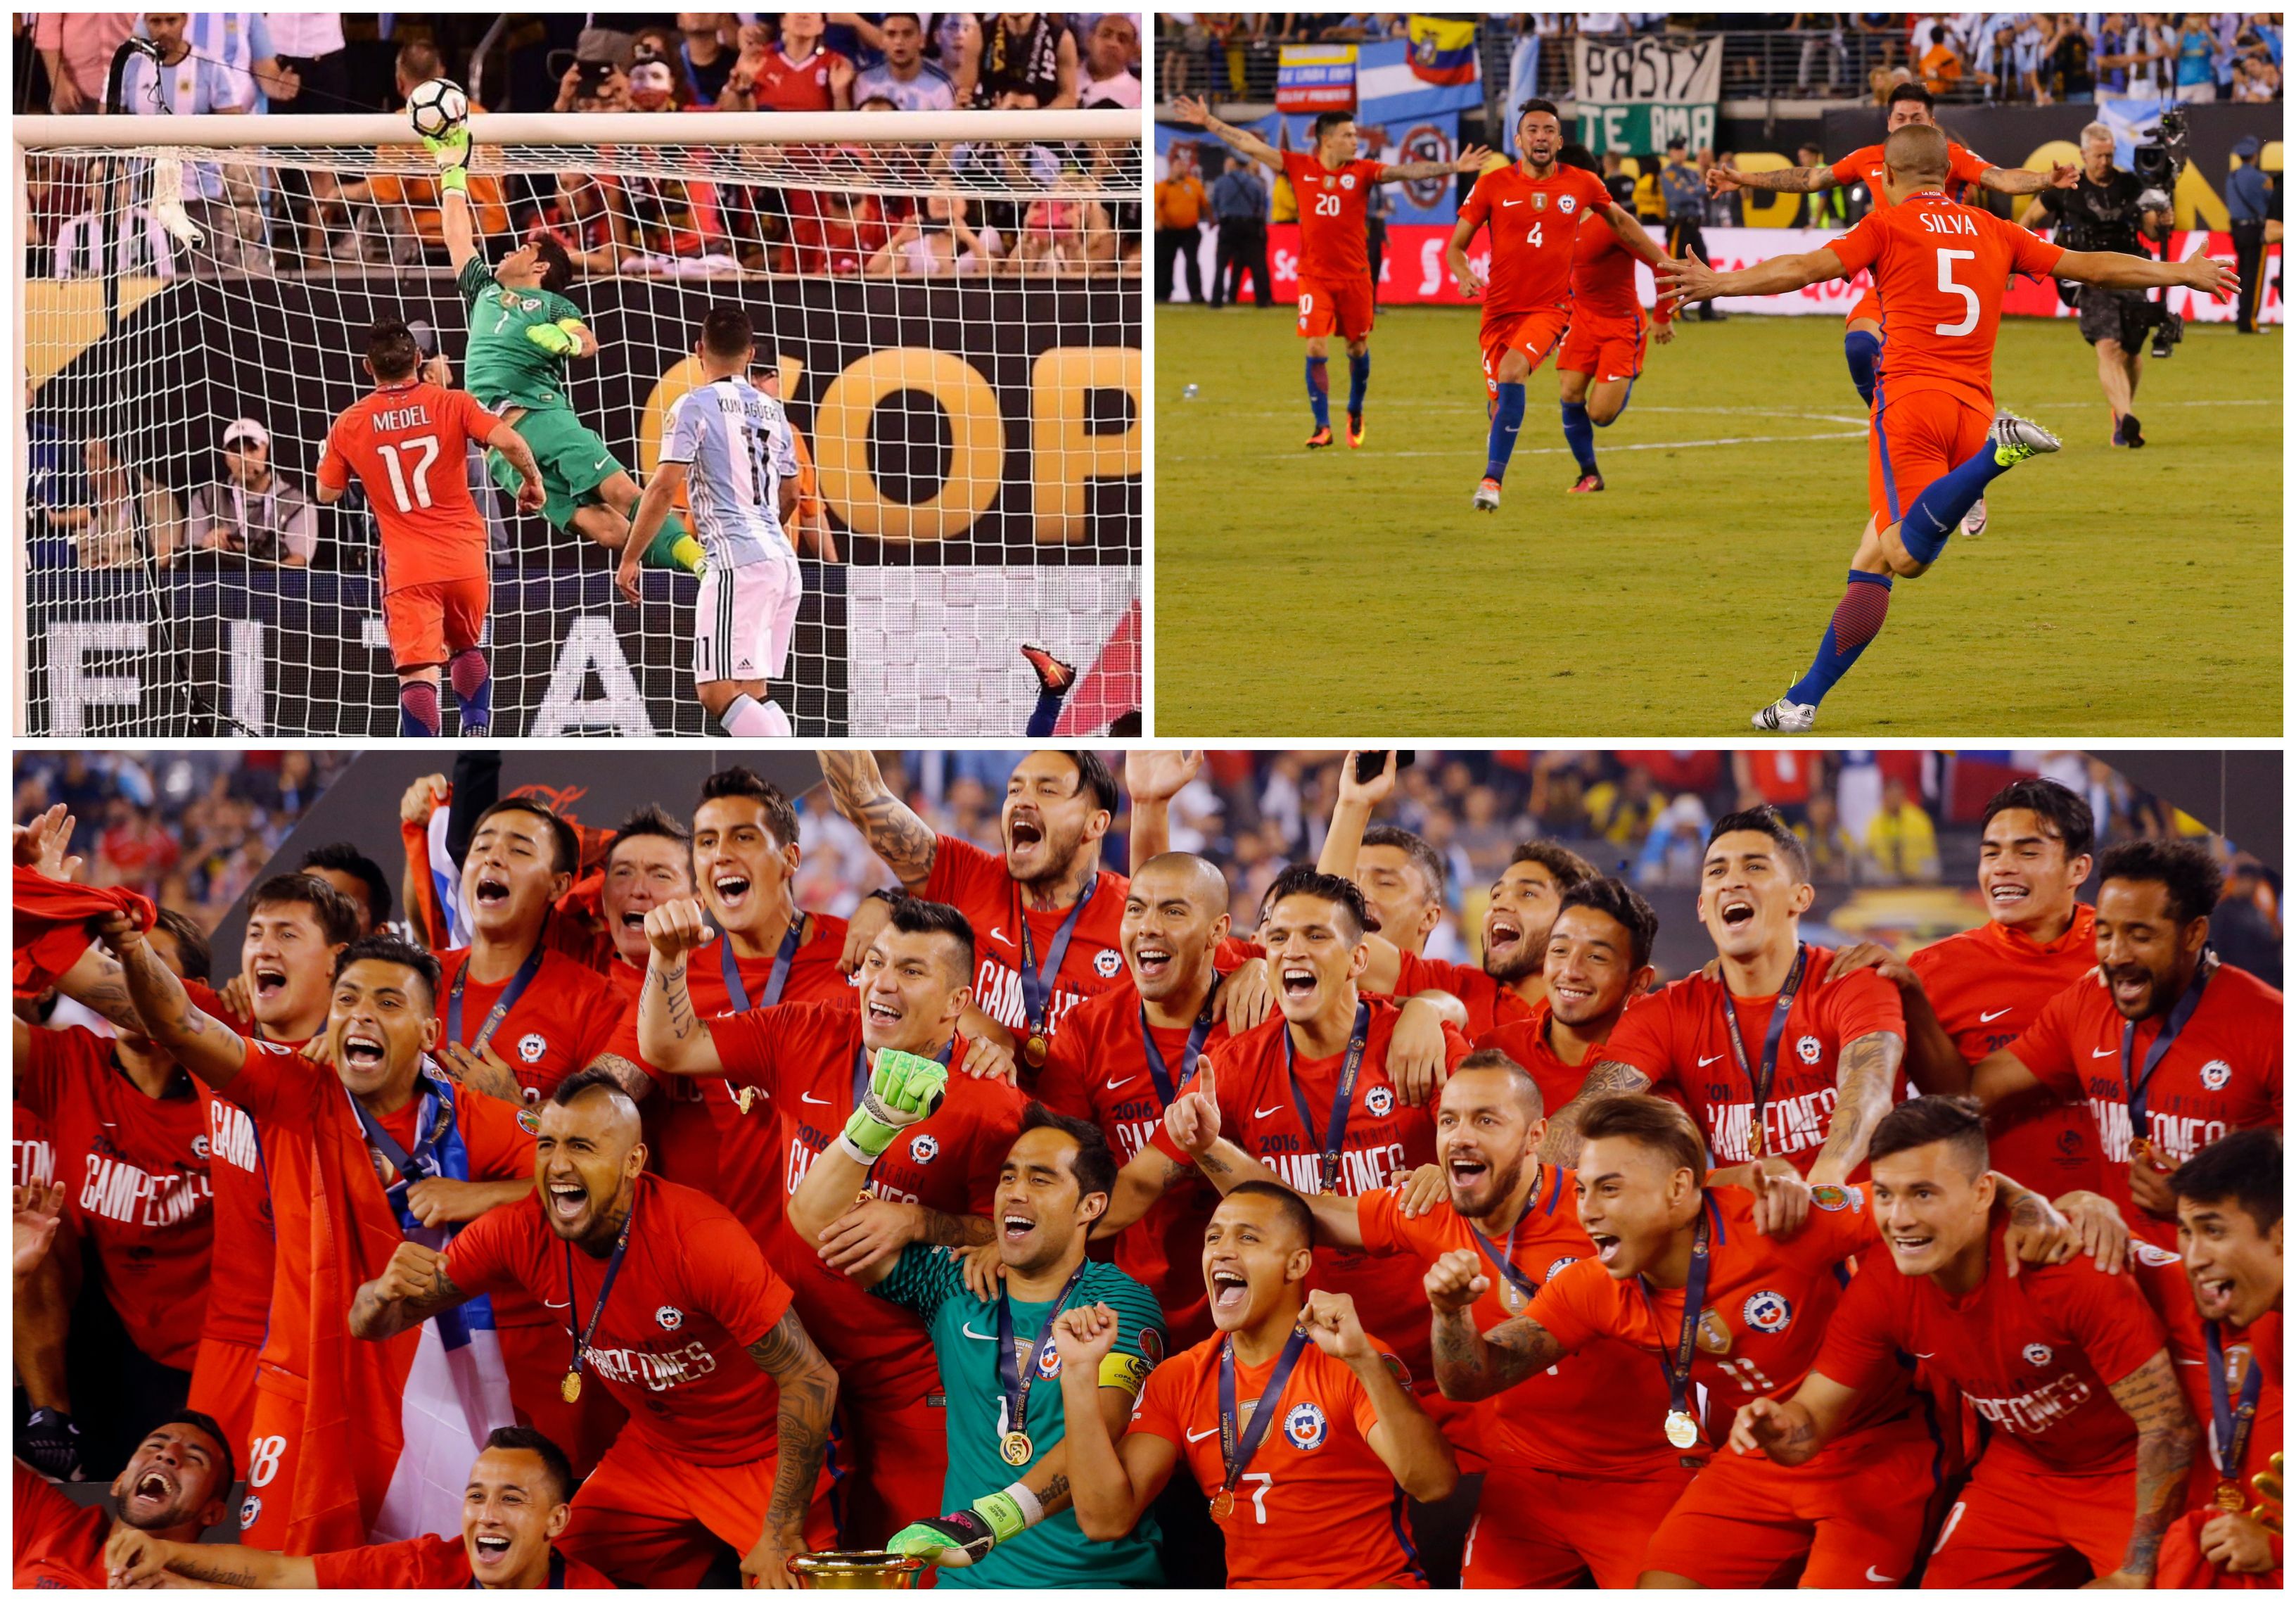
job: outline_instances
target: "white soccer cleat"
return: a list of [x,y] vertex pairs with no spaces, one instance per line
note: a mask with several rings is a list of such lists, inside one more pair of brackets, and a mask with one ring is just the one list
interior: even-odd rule
[[1796,703],[1782,696],[1779,700],[1751,715],[1751,727],[1759,732],[1806,733],[1813,727],[1816,711],[1816,705]]
[[1480,481],[1472,499],[1472,508],[1477,511],[1494,512],[1499,508],[1501,495],[1501,486],[1498,481],[1486,476]]
[[1958,531],[1963,537],[1975,538],[1982,535],[1988,523],[1988,518],[1986,502],[1981,497],[1973,505],[1959,525]]
[[2062,441],[2039,425],[2005,411],[1997,414],[1988,431],[1988,440],[1993,448],[1996,463],[2005,467],[2020,463],[2035,455],[2060,451]]

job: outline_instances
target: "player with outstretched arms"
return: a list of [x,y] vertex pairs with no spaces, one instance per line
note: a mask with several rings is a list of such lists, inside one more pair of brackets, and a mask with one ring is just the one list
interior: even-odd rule
[[1357,159],[1360,143],[1352,112],[1324,111],[1312,126],[1313,154],[1277,150],[1255,135],[1219,120],[1203,101],[1180,95],[1172,103],[1177,116],[1210,132],[1235,152],[1288,178],[1298,202],[1300,249],[1297,304],[1299,333],[1307,341],[1306,382],[1315,428],[1305,443],[1311,450],[1333,444],[1329,421],[1328,342],[1335,332],[1346,346],[1349,369],[1348,437],[1350,448],[1361,448],[1365,432],[1363,416],[1370,374],[1369,342],[1378,288],[1371,277],[1366,242],[1366,209],[1372,186],[1480,171],[1489,152],[1481,146],[1464,147],[1454,160],[1393,164]]
[[[517,428],[539,464],[547,496],[541,511],[550,522],[619,553],[627,540],[640,495],[638,486],[598,435],[578,417],[565,394],[570,358],[594,355],[600,342],[562,292],[575,271],[563,246],[547,236],[510,250],[490,271],[479,250],[468,193],[469,128],[461,127],[424,141],[440,168],[440,208],[443,235],[469,314],[465,382],[480,401]],[[673,513],[644,557],[650,566],[700,572],[703,552]],[[496,482],[508,491],[513,488],[508,459],[497,455],[488,458]]]
[[726,734],[741,738],[786,738],[793,733],[789,717],[768,695],[767,681],[784,672],[802,589],[802,573],[787,533],[800,498],[795,438],[781,403],[754,388],[747,376],[756,355],[751,319],[737,307],[718,307],[706,315],[694,351],[704,382],[671,405],[661,460],[639,502],[631,538],[621,550],[616,583],[635,607],[640,604],[639,556],[664,527],[680,488],[688,489],[695,529],[708,555],[695,605],[694,676],[698,700]]
[[482,737],[491,733],[491,679],[482,643],[490,592],[487,525],[470,493],[464,459],[472,439],[497,452],[515,477],[518,505],[541,510],[546,492],[534,454],[514,427],[464,392],[423,378],[418,345],[405,322],[387,317],[370,328],[364,365],[376,389],[334,419],[315,476],[317,498],[324,505],[340,499],[356,473],[378,524],[381,604],[399,685],[401,737],[437,737],[442,731],[439,685],[442,664],[456,693],[462,735]]
[[[1556,107],[1546,99],[1530,99],[1517,112],[1518,161],[1484,172],[1461,209],[1446,256],[1463,294],[1483,300],[1480,332],[1484,376],[1493,404],[1488,431],[1486,471],[1472,501],[1475,511],[1496,511],[1503,479],[1523,418],[1527,378],[1559,345],[1572,317],[1571,277],[1579,225],[1587,214],[1603,218],[1627,251],[1645,262],[1665,262],[1664,251],[1591,172],[1561,165],[1562,128]],[[1468,242],[1487,226],[1490,234],[1488,278],[1475,271],[1466,255]]]
[[1685,300],[1781,294],[1872,268],[1881,296],[1886,349],[1876,381],[1869,436],[1869,522],[1851,562],[1848,584],[1808,671],[1751,719],[1758,731],[1801,733],[1813,727],[1818,703],[1856,661],[1884,623],[1894,577],[1918,578],[1939,557],[1948,539],[1994,479],[2030,456],[2061,448],[2054,434],[1993,406],[1992,358],[2003,300],[2013,272],[2126,288],[2177,285],[2212,294],[2237,292],[2236,276],[2207,257],[2171,264],[2117,253],[2066,251],[1986,211],[1950,201],[1944,190],[1953,173],[1949,143],[1934,126],[1910,122],[1888,136],[1881,192],[1890,199],[1844,236],[1813,252],[1784,256],[1737,271],[1718,273],[1694,258],[1660,269],[1660,287]]

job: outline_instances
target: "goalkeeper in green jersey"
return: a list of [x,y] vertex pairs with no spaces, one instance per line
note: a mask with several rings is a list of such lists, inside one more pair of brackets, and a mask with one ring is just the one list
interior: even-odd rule
[[[581,322],[579,309],[560,292],[572,276],[572,263],[562,246],[548,238],[509,251],[490,272],[479,251],[467,190],[470,134],[466,126],[424,142],[440,167],[441,215],[445,240],[469,314],[464,386],[481,404],[510,423],[533,450],[547,496],[542,512],[550,522],[619,553],[628,538],[641,489],[598,435],[578,418],[565,396],[569,360],[594,354],[600,341]],[[704,552],[677,513],[671,511],[642,557],[644,566],[699,572]],[[488,463],[494,479],[507,493],[516,493],[518,471],[498,451],[488,451]]]

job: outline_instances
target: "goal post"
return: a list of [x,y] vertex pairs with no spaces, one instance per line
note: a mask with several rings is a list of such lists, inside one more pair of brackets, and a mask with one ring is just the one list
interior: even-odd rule
[[[777,390],[797,430],[808,492],[796,521],[806,586],[787,676],[772,687],[802,735],[1017,735],[1037,698],[1020,644],[1044,645],[1080,670],[1062,727],[1089,734],[1139,704],[1143,455],[1140,117],[1129,111],[900,112],[474,114],[470,190],[485,258],[546,234],[578,264],[566,290],[601,345],[569,374],[571,410],[640,485],[657,464],[668,406],[695,382],[693,344],[710,307],[739,304],[759,331],[758,381]],[[11,124],[20,250],[15,295],[27,380],[12,434],[18,499],[18,733],[33,735],[381,736],[396,732],[397,700],[377,585],[375,530],[357,489],[333,507],[307,504],[329,423],[372,386],[358,366],[366,326],[381,316],[422,326],[462,382],[468,310],[440,243],[435,165],[403,117],[39,117]],[[496,736],[709,733],[692,684],[693,577],[648,569],[635,608],[613,589],[611,551],[514,505],[474,453],[469,473],[489,529]]]

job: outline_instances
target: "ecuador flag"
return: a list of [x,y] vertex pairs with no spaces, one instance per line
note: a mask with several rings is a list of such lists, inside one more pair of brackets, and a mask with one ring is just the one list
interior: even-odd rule
[[1407,18],[1411,71],[1422,82],[1437,85],[1469,84],[1478,80],[1478,66],[1475,46],[1476,19],[1470,17],[1413,14]]

